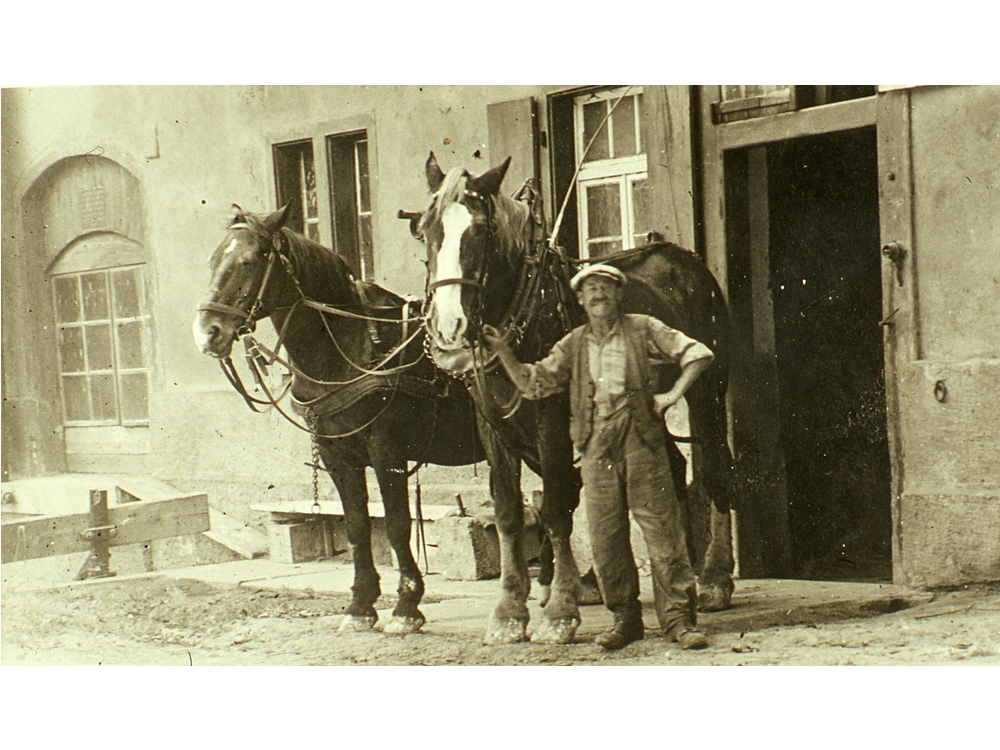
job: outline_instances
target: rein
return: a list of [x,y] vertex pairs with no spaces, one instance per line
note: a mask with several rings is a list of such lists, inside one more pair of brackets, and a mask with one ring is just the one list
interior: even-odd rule
[[[535,322],[547,280],[555,297],[563,336],[573,328],[570,312],[572,302],[567,293],[573,266],[621,259],[648,252],[648,248],[637,248],[607,256],[577,260],[568,258],[562,248],[555,244],[558,220],[552,235],[546,237],[544,218],[541,214],[541,200],[529,178],[511,198],[526,204],[533,218],[533,233],[529,252],[523,253],[519,275],[512,299],[497,328],[502,338],[515,348],[521,344],[530,325]],[[526,440],[511,418],[516,414],[523,400],[522,395],[516,387],[509,403],[501,405],[489,394],[487,376],[499,366],[499,360],[495,354],[485,359],[479,356],[480,350],[472,346],[473,369],[461,377],[474,396],[474,401],[485,419],[497,431],[517,438],[523,444]],[[438,280],[427,287],[429,291],[448,284],[465,284],[478,287],[481,298],[485,292],[485,273],[479,282],[467,278]],[[692,436],[677,436],[666,430],[668,437],[677,443],[700,443],[699,439]],[[610,108],[609,117],[624,95]],[[647,283],[654,293],[663,294]],[[559,220],[566,205],[564,201]],[[586,150],[593,144],[593,137]],[[494,230],[494,240],[498,239]]]
[[[428,390],[437,393],[429,383],[427,389],[403,382],[404,373],[418,364],[425,355],[422,351],[413,362],[387,367],[388,363],[403,352],[423,330],[419,325],[410,334],[410,325],[422,319],[409,313],[413,301],[406,300],[401,307],[399,320],[354,312],[310,299],[304,293],[288,257],[282,251],[287,241],[281,229],[272,236],[252,224],[243,222],[231,225],[230,229],[247,229],[270,245],[268,264],[253,302],[247,310],[213,301],[204,301],[197,310],[224,314],[243,321],[236,330],[235,339],[243,338],[247,363],[256,383],[266,396],[263,400],[250,395],[230,357],[220,360],[220,367],[230,383],[254,412],[262,413],[261,405],[274,409],[297,428],[321,439],[340,439],[358,434],[375,422],[392,404],[397,391],[401,389],[415,395],[426,396]],[[291,391],[291,379],[276,396],[266,383],[267,368],[278,362],[297,378],[330,389],[318,397],[304,402],[293,399],[293,409],[308,420],[315,406],[323,403],[328,411],[320,416],[331,416],[343,412],[363,397],[378,390],[389,390],[393,394],[374,417],[361,426],[344,433],[327,435],[299,422],[278,404]],[[325,330],[338,353],[348,365],[359,373],[356,377],[341,381],[325,381],[310,376],[278,354],[295,313],[301,306],[321,313]],[[367,322],[369,345],[379,343],[375,323],[392,323],[401,326],[401,341],[371,366],[365,367],[348,356],[329,327],[327,319],[330,315]],[[292,305],[281,308],[289,311],[280,329],[277,342],[273,350],[252,337],[257,322],[275,311],[266,312],[264,301],[272,276],[277,257],[300,296]],[[361,286],[355,282],[363,311],[395,311],[398,306],[377,306],[366,304]],[[330,408],[331,397],[338,394],[345,395],[338,407]]]
[[[277,236],[271,241],[275,251],[268,253],[268,264],[253,302],[246,312],[237,307],[211,301],[204,301],[198,306],[198,311],[214,312],[234,317],[238,320],[242,319],[242,324],[237,327],[236,335],[237,339],[243,332],[251,332],[255,330],[256,322],[270,314],[265,311],[263,300],[269,285],[275,263],[274,260],[276,255],[285,260],[284,256],[280,254],[281,239]],[[244,228],[259,236],[264,236],[259,230],[247,224],[233,224],[229,230]]]
[[[528,251],[522,256],[520,268],[511,301],[496,327],[504,339],[514,347],[520,346],[529,328],[536,320],[547,286],[553,290],[563,333],[567,333],[572,328],[567,301],[562,294],[560,270],[565,277],[565,257],[561,251],[547,243],[540,196],[529,178],[511,198],[525,204],[532,218],[532,236]],[[500,405],[490,396],[486,378],[500,364],[495,354],[486,358],[479,357],[481,350],[474,346],[472,371],[461,377],[474,396],[474,400],[484,418],[501,434],[514,432],[518,442],[527,443],[527,438],[510,420],[517,413],[523,400],[520,392],[515,388],[510,401]],[[461,283],[474,286],[479,290],[480,300],[484,294],[488,275],[487,269],[478,281],[471,279],[443,279],[429,285],[429,291],[447,284]],[[495,241],[499,243],[492,214],[487,219]],[[492,201],[483,201],[489,212],[492,208]],[[485,253],[483,264],[487,262]]]

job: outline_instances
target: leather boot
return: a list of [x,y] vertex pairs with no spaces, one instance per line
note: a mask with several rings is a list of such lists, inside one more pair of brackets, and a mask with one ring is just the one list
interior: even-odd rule
[[694,650],[707,648],[709,644],[706,636],[698,630],[692,625],[686,623],[682,623],[673,627],[669,633],[669,638],[680,645],[682,649],[689,650]]
[[643,639],[644,635],[644,626],[640,615],[632,613],[624,614],[615,613],[614,618],[614,625],[595,637],[595,643],[607,650],[618,650],[635,641]]

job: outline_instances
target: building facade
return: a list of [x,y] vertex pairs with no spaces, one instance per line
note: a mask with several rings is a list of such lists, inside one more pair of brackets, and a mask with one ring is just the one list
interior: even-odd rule
[[360,277],[417,297],[423,293],[423,250],[395,214],[427,207],[424,161],[432,150],[445,170],[459,165],[476,174],[513,156],[504,188],[511,193],[529,176],[540,180],[550,222],[560,215],[558,242],[579,258],[634,247],[652,230],[702,255],[729,298],[735,337],[730,413],[738,479],[737,537],[743,576],[884,577],[921,586],[1000,579],[1000,433],[999,254],[1000,89],[985,87],[767,86],[660,86],[518,87],[92,87],[3,90],[3,479],[67,472],[147,475],[208,496],[218,509],[253,524],[249,502],[309,497],[308,439],[276,415],[254,415],[190,338],[191,321],[208,281],[207,257],[222,238],[234,204],[261,213],[289,202],[293,227],[342,253]]

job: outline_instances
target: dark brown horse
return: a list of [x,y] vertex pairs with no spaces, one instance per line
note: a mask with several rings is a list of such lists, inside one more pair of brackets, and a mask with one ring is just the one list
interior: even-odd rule
[[[551,598],[544,611],[545,620],[531,637],[542,642],[569,642],[579,621],[577,569],[568,543],[580,485],[574,470],[568,427],[568,400],[564,393],[536,402],[523,402],[497,361],[485,360],[478,342],[481,325],[488,324],[506,334],[521,361],[532,362],[547,354],[552,345],[583,319],[568,282],[571,264],[561,252],[545,244],[544,218],[527,203],[509,198],[498,192],[510,160],[476,178],[459,168],[443,174],[432,152],[426,164],[427,183],[434,196],[430,207],[414,225],[414,234],[426,244],[429,279],[425,315],[432,357],[438,366],[464,379],[477,405],[480,433],[492,471],[492,484],[501,549],[502,593],[486,640],[496,643],[524,639],[527,621],[525,601],[529,583],[522,559],[520,469],[521,459],[542,476],[544,501],[541,516],[552,542],[556,565]],[[700,605],[703,610],[728,608],[732,589],[733,560],[729,524],[729,490],[732,460],[727,441],[725,394],[728,381],[729,316],[716,279],[695,255],[671,243],[660,242],[602,260],[620,267],[630,279],[625,292],[626,311],[650,314],[711,347],[717,358],[687,394],[693,440],[695,480],[711,499],[711,536],[700,577]],[[661,388],[666,392],[679,372],[663,370]]]
[[437,370],[424,353],[418,308],[383,288],[354,279],[344,258],[283,226],[288,207],[263,218],[240,210],[210,260],[211,284],[194,323],[195,339],[203,352],[227,362],[234,340],[251,332],[258,320],[269,316],[288,355],[293,403],[341,497],[355,568],[353,595],[340,630],[370,630],[378,618],[374,605],[381,592],[373,559],[365,466],[374,468],[385,510],[386,533],[399,565],[398,603],[384,632],[403,635],[419,629],[425,620],[418,607],[424,592],[424,582],[410,549],[411,517],[407,489],[408,461],[453,465],[470,464],[485,457],[475,431],[474,408],[466,392]]

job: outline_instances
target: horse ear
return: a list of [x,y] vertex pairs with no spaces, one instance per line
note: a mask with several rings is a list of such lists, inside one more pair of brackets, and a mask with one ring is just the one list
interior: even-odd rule
[[430,191],[433,193],[437,192],[445,178],[445,175],[439,166],[432,150],[425,165],[425,171]]
[[469,179],[466,186],[484,196],[493,195],[497,193],[504,178],[512,157],[508,156],[503,163],[477,177]]
[[281,208],[267,216],[264,221],[264,225],[270,233],[276,232],[279,228],[283,227],[287,219],[290,205],[290,201]]

